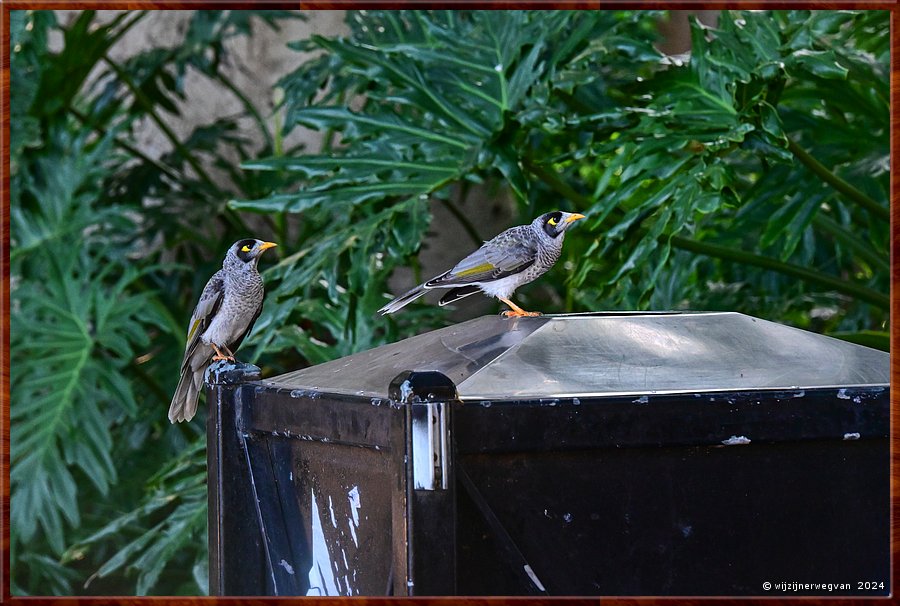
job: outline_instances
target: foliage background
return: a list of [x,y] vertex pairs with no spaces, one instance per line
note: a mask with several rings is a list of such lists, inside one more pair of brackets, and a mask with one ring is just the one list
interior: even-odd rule
[[[331,359],[447,324],[447,311],[419,303],[386,320],[373,317],[407,265],[422,279],[418,258],[440,226],[431,224],[433,204],[444,205],[474,244],[492,235],[466,198],[473,187],[510,191],[517,202],[508,226],[555,208],[585,212],[589,218],[568,236],[563,258],[549,274],[516,295],[523,306],[550,312],[614,309],[730,309],[888,349],[889,22],[887,11],[725,11],[714,28],[693,23],[691,56],[664,57],[654,47],[660,13],[644,11],[547,12],[348,11],[348,36],[313,36],[291,45],[312,55],[278,85],[284,102],[274,114],[261,110],[224,73],[228,42],[303,16],[281,11],[196,11],[176,47],[152,47],[122,62],[110,58],[111,49],[147,14],[129,11],[101,26],[89,10],[65,27],[49,11],[11,11],[11,561],[13,594],[193,594],[207,591],[204,420],[170,427],[165,416],[183,348],[184,320],[229,243],[250,233],[279,241],[279,256],[265,270],[268,294],[264,312],[240,355],[272,374]],[[188,72],[197,72],[242,101],[242,115],[205,124],[180,137],[170,127]],[[147,123],[154,123],[170,141],[172,151],[155,160],[134,142]],[[284,140],[298,126],[323,132],[323,149],[290,148]],[[51,52],[47,38],[56,31],[63,35],[63,50]],[[249,146],[247,128],[262,133],[263,149]]]

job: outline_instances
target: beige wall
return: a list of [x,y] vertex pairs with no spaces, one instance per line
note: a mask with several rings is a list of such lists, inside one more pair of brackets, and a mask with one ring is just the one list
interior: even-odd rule
[[[264,117],[270,119],[273,107],[273,90],[278,80],[296,68],[306,55],[287,48],[288,42],[304,39],[315,33],[330,35],[346,33],[348,29],[344,24],[344,11],[304,11],[307,21],[296,19],[282,21],[280,31],[273,30],[259,20],[254,25],[253,35],[234,38],[228,42],[228,60],[224,70],[227,76],[256,106]],[[189,70],[184,81],[186,100],[179,104],[180,116],[165,114],[168,125],[180,136],[186,136],[195,126],[240,113],[243,109],[237,98],[201,74]],[[182,39],[193,11],[153,10],[110,50],[112,60],[121,61],[151,46],[175,47]],[[139,129],[136,145],[156,159],[172,147],[155,125],[149,121]],[[300,128],[287,143],[291,144],[302,141],[314,149],[318,148],[320,136]],[[68,24],[76,19],[80,11],[65,10],[56,12],[61,24]],[[123,11],[98,11],[96,21],[101,24],[111,20]],[[263,137],[248,120],[246,135],[261,146]],[[57,50],[63,45],[60,37],[51,41]]]

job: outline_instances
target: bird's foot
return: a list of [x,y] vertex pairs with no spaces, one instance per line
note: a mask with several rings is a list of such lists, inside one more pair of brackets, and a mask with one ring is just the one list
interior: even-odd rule
[[542,315],[542,312],[533,312],[527,311],[520,309],[515,310],[506,310],[501,313],[501,315],[508,318],[515,317],[537,317]]
[[511,317],[533,317],[540,316],[541,312],[529,312],[522,309],[508,298],[500,297],[500,300],[512,309],[504,311],[501,315],[508,318]]
[[[235,358],[232,353],[228,348],[223,346],[222,348],[212,343],[213,348],[216,352],[214,356],[212,357],[212,361],[216,361],[225,360],[235,363],[236,362]],[[222,352],[224,348],[225,353]]]

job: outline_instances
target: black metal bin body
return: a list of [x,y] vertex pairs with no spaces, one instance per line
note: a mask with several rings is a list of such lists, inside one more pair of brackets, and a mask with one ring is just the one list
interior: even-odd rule
[[885,353],[735,313],[575,314],[515,319],[484,317],[324,364],[261,381],[251,367],[213,367],[209,393],[210,544],[211,592],[231,595],[889,595],[889,357]]

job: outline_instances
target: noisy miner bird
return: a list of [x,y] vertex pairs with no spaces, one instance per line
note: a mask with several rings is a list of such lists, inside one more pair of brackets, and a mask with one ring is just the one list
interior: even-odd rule
[[226,359],[234,362],[234,354],[260,314],[264,296],[263,281],[257,269],[259,259],[263,252],[277,244],[256,239],[243,239],[234,243],[226,253],[221,270],[217,271],[205,285],[190,321],[185,352],[181,368],[181,376],[168,412],[170,422],[190,421],[195,415],[206,369],[210,362]]
[[440,299],[439,305],[443,306],[480,291],[507,304],[511,309],[503,312],[506,317],[537,316],[541,313],[525,311],[508,299],[517,288],[534,280],[548,271],[559,258],[566,230],[577,220],[585,217],[581,214],[556,211],[541,215],[530,224],[512,227],[486,242],[478,249],[463,259],[450,270],[425,282],[393,300],[378,311],[383,315],[394,313],[432,289],[452,289]]

